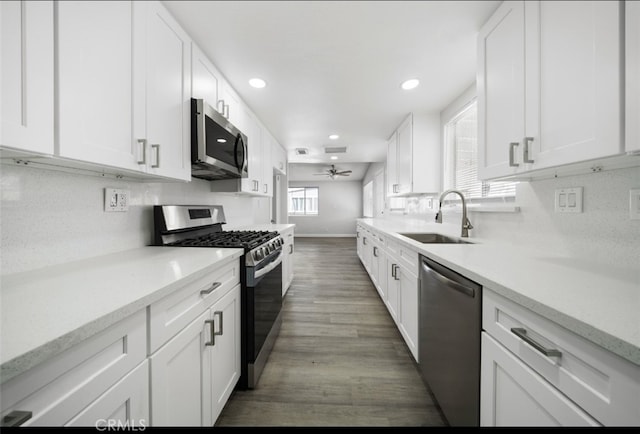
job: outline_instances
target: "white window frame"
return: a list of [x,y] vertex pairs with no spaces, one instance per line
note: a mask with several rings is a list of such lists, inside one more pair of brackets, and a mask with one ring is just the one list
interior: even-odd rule
[[[312,217],[319,216],[320,209],[319,202],[319,197],[320,193],[319,191],[319,187],[315,186],[302,186],[296,187],[298,186],[292,187],[291,186],[287,188],[287,212],[288,216],[295,217]],[[289,194],[292,189],[299,190],[304,190],[305,194],[304,207],[305,208],[303,213],[292,213],[292,210],[290,208],[290,198]],[[317,212],[313,213],[307,212],[306,205],[306,191],[309,189],[313,189],[317,190]]]

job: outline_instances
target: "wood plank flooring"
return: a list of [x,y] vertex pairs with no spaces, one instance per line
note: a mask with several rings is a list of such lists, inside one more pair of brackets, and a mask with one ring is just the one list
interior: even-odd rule
[[294,261],[295,278],[284,300],[282,328],[256,389],[247,391],[234,391],[215,426],[441,426],[445,424],[439,410],[421,379],[417,366],[356,254],[356,241],[352,238],[296,238]]

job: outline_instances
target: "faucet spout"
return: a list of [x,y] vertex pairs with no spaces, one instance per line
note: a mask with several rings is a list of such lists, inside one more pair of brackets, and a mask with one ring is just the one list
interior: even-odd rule
[[442,212],[441,208],[443,199],[450,193],[454,193],[460,196],[462,203],[463,211],[462,220],[461,237],[469,237],[468,230],[473,228],[471,223],[467,217],[467,212],[466,203],[463,193],[457,190],[451,189],[442,193],[439,200],[439,208],[435,218],[436,223],[442,223]]

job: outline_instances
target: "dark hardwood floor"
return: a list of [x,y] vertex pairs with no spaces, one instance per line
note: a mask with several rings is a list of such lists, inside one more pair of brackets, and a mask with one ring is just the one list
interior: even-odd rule
[[444,426],[440,412],[422,381],[418,369],[397,328],[357,256],[354,238],[296,238],[294,261],[295,278],[284,300],[282,328],[256,389],[247,391],[235,391],[218,419],[217,426]]

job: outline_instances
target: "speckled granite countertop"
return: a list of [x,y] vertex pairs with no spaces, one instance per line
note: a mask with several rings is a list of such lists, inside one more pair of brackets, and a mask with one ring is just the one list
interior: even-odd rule
[[489,240],[469,238],[473,245],[449,244],[423,244],[398,234],[414,232],[432,232],[455,236],[460,236],[459,226],[452,232],[451,226],[429,223],[419,224],[380,219],[359,219],[358,222],[373,229],[384,232],[395,240],[500,294],[635,364],[640,366],[640,268],[630,269],[608,267],[571,258],[528,252],[513,245],[493,243]]
[[175,290],[229,262],[238,258],[243,254],[243,249],[192,249],[164,247],[146,247],[0,277],[0,383],[7,381],[43,361],[65,350],[165,296]]

